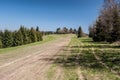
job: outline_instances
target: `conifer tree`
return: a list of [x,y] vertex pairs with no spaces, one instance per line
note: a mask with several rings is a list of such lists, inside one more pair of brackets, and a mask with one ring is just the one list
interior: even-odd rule
[[32,42],[36,42],[37,40],[36,32],[33,27],[32,29],[31,27],[30,34],[30,38]]
[[118,11],[114,10],[113,21],[114,19],[113,24],[113,28],[111,34],[112,41],[120,41],[120,13],[119,15]]
[[3,42],[3,47],[7,48],[5,47],[11,47],[13,45],[13,41],[12,32],[7,30],[5,30],[3,35],[2,44]]
[[2,40],[0,38],[0,48],[2,48]]
[[23,40],[23,44],[28,44],[29,42],[28,33],[27,28],[26,28],[23,26],[21,26],[19,30],[20,32],[21,30]]
[[13,34],[13,46],[18,46],[23,44],[23,42],[22,33],[19,31],[14,31]]
[[77,37],[79,38],[83,36],[83,32],[81,27],[81,25],[78,29]]
[[0,31],[0,48],[4,47],[3,46],[2,40],[3,38],[3,33],[4,32]]
[[[95,26],[94,24],[92,29],[94,30],[90,30],[89,34],[90,33],[93,33],[92,37],[94,41],[104,41],[111,42],[120,41],[120,1],[118,0],[104,0],[104,2],[103,9],[102,9],[100,14],[95,24]],[[92,32],[93,31],[95,32]]]
[[37,41],[42,41],[43,39],[42,38],[42,34],[39,29],[39,27],[36,28],[36,33]]
[[0,35],[0,48],[2,48],[2,37]]

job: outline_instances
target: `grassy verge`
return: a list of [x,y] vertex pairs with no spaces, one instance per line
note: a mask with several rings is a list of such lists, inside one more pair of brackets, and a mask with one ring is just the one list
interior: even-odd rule
[[43,36],[43,41],[33,43],[20,46],[15,47],[5,48],[0,49],[0,54],[11,51],[18,49],[24,48],[30,46],[41,45],[48,42],[55,40],[63,36],[64,35],[46,35],[48,36]]
[[53,78],[55,74],[57,67],[57,66],[58,65],[55,64],[51,65],[52,66],[48,69],[47,73],[47,77],[49,80],[53,80]]
[[[65,75],[63,80],[78,80],[78,76],[76,70],[79,66],[80,67],[81,73],[85,80],[120,80],[117,76],[120,74],[115,74],[109,69],[112,69],[119,73],[120,73],[120,47],[113,44],[109,44],[105,42],[93,42],[92,39],[86,37],[84,38],[79,38],[73,37],[71,40],[71,41],[62,54],[64,56],[59,57],[55,62],[57,65],[62,67]],[[105,63],[109,68],[107,68],[98,61],[94,55],[92,49],[94,49],[94,53],[99,57],[100,57],[101,61]]]

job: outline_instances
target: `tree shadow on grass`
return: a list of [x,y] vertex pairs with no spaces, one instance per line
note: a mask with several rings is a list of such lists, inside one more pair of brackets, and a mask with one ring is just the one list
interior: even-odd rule
[[71,67],[69,68],[73,67],[77,67],[80,66],[86,68],[90,68],[98,70],[105,69],[105,67],[100,64],[90,52],[89,54],[89,51],[84,52],[86,51],[83,52],[85,53],[80,54],[66,55],[66,57],[60,57],[55,60],[54,63],[57,64],[61,65],[63,67]]
[[97,44],[99,45],[89,45],[77,46],[73,46],[70,48],[117,48],[115,49],[120,48],[120,46],[118,45],[111,45],[113,46],[109,45],[101,45]]

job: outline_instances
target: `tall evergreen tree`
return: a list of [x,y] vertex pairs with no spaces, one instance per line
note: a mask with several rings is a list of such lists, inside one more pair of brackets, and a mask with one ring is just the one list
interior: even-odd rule
[[23,40],[21,31],[14,31],[13,34],[13,46],[18,46],[23,44]]
[[59,34],[59,32],[61,29],[62,28],[57,28],[56,31],[57,34]]
[[78,29],[77,37],[79,38],[83,36],[83,32],[81,27],[81,25]]
[[3,47],[7,48],[5,47],[11,47],[13,45],[13,41],[12,32],[7,30],[5,30],[4,33],[2,41],[3,45]]
[[0,29],[0,48],[4,47],[3,46],[2,40],[3,38],[3,33]]
[[36,32],[33,27],[32,29],[31,27],[30,34],[30,38],[32,42],[36,42],[37,40]]
[[37,41],[42,41],[43,39],[42,38],[42,34],[39,29],[39,27],[36,28],[36,33]]
[[[112,41],[120,41],[120,15],[116,9],[114,9],[113,22],[113,28],[111,33]],[[120,9],[119,8],[119,10],[120,10]]]
[[98,19],[92,29],[94,29],[89,31],[91,32],[90,33],[92,32],[90,31],[94,31],[94,35],[92,37],[94,41],[105,41],[109,42],[120,41],[120,1],[118,0],[119,1],[115,0],[105,0],[104,3],[103,9],[101,10],[101,14],[100,14]]
[[2,48],[2,40],[0,38],[0,48]]
[[37,25],[36,30],[37,31],[39,32],[39,27]]
[[26,28],[23,26],[21,26],[19,30],[22,34],[23,42],[23,44],[28,44],[29,42],[29,40],[27,28]]

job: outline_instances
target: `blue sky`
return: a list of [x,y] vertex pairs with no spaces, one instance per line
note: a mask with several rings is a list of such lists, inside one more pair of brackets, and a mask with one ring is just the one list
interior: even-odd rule
[[103,0],[0,0],[0,29],[6,29],[15,30],[19,28],[21,24],[27,27],[34,27],[39,26],[41,30],[48,31],[54,31],[59,27],[66,27],[71,28],[69,27],[75,28],[79,28],[77,27],[82,26],[83,31],[87,33],[88,33],[88,26],[94,22],[99,14],[99,10],[100,10],[102,6]]

